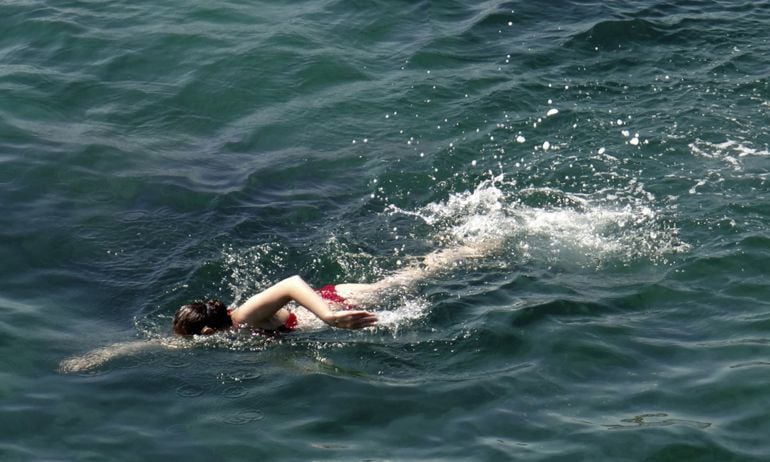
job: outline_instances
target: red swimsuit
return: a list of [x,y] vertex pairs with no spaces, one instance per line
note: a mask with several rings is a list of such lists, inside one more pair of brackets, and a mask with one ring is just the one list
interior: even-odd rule
[[298,325],[298,322],[296,314],[292,312],[289,312],[288,318],[286,320],[283,326],[282,327],[290,331],[296,329]]
[[[337,293],[335,285],[330,284],[324,286],[316,291],[322,298],[328,302],[346,305],[346,309],[350,309],[345,298],[341,296]],[[296,314],[292,312],[289,312],[289,316],[281,327],[287,331],[294,331],[298,326],[298,320]]]
[[336,290],[336,286],[329,284],[317,290],[317,291],[322,298],[332,303],[347,304],[346,299],[338,294]]

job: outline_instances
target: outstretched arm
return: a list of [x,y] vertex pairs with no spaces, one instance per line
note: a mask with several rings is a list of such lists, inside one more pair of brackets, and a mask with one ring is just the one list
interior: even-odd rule
[[230,314],[234,324],[243,324],[258,326],[271,320],[282,307],[292,301],[296,302],[307,309],[324,322],[335,327],[351,329],[358,329],[374,325],[378,319],[374,314],[364,311],[332,311],[326,302],[303,280],[298,276],[292,276],[251,297]]
[[122,357],[134,355],[153,348],[165,347],[172,348],[180,346],[169,342],[164,342],[157,339],[155,340],[141,340],[118,343],[95,349],[83,355],[71,357],[61,361],[58,370],[62,373],[79,373],[88,371],[94,369],[111,360]]

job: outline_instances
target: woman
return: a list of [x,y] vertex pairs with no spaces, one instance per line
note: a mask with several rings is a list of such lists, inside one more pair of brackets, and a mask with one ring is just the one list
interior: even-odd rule
[[[303,307],[330,326],[348,329],[362,329],[377,324],[377,316],[369,311],[351,309],[361,305],[373,305],[383,291],[396,287],[408,287],[420,280],[467,258],[480,257],[494,248],[492,239],[472,246],[452,247],[433,252],[424,257],[421,263],[404,267],[387,278],[371,284],[349,284],[327,285],[316,292],[298,276],[289,277],[253,296],[231,311],[219,300],[201,301],[182,306],[174,316],[173,331],[180,336],[207,335],[232,329],[246,328],[262,333],[277,333],[290,331],[301,328],[297,315],[286,307],[293,302]],[[59,371],[65,373],[80,372],[93,369],[112,359],[135,354],[152,347],[185,348],[189,342],[176,341],[166,338],[118,343],[93,350],[83,355],[65,359],[60,363]]]
[[248,328],[265,332],[282,332],[291,331],[297,328],[298,322],[296,314],[285,307],[291,302],[295,302],[309,311],[330,326],[349,329],[358,329],[373,326],[378,319],[373,313],[358,310],[336,311],[332,307],[341,307],[350,308],[356,305],[349,302],[347,297],[352,297],[357,292],[362,292],[372,285],[357,284],[328,285],[315,292],[307,283],[298,276],[292,276],[253,296],[233,310],[228,309],[220,300],[199,301],[183,306],[176,312],[173,322],[173,331],[179,335],[209,335],[218,331],[236,328]]
[[200,335],[210,335],[223,330],[246,328],[261,332],[290,332],[298,327],[297,315],[285,307],[292,301],[303,307],[330,326],[348,329],[359,329],[376,325],[377,316],[371,312],[351,309],[363,304],[371,304],[377,294],[391,287],[410,285],[465,258],[481,255],[485,249],[481,247],[463,246],[439,250],[427,255],[420,265],[407,266],[381,281],[371,284],[350,284],[328,285],[315,292],[299,275],[290,277],[253,296],[235,309],[229,310],[220,300],[199,301],[182,306],[175,314],[173,322],[173,331],[181,336]]

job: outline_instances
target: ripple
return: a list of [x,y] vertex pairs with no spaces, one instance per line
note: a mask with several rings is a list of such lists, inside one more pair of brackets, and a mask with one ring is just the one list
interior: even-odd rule
[[176,394],[181,397],[188,398],[197,397],[202,395],[206,392],[203,388],[193,385],[186,384],[176,388]]
[[574,35],[565,45],[569,48],[582,48],[592,51],[597,48],[604,49],[617,48],[618,43],[644,43],[648,42],[656,43],[665,37],[667,28],[662,24],[640,19],[628,19],[626,20],[611,20],[601,21],[591,26],[590,30]]
[[513,325],[517,327],[525,327],[533,323],[555,315],[560,317],[579,316],[598,316],[602,314],[612,313],[616,310],[609,305],[585,300],[558,299],[520,309],[515,318]]
[[183,358],[170,358],[162,362],[163,367],[171,369],[180,369],[189,368],[193,363],[193,359]]
[[236,399],[241,398],[248,395],[250,391],[246,387],[240,386],[230,386],[223,389],[221,393],[224,397],[232,399]]
[[770,361],[748,361],[750,362],[745,362],[731,365],[728,367],[735,369],[735,368],[754,367],[769,367],[770,365]]
[[711,427],[713,423],[685,419],[673,418],[666,413],[655,413],[653,414],[642,414],[629,418],[621,419],[619,424],[605,424],[605,428],[616,429],[643,428],[644,427],[664,427],[674,425],[680,425],[691,426],[700,429],[705,429]]
[[253,370],[245,369],[241,370],[235,370],[222,374],[221,379],[223,381],[241,382],[257,380],[261,378],[262,374]]
[[258,409],[243,409],[245,410],[234,411],[230,411],[222,418],[222,422],[231,425],[244,425],[260,421],[265,418],[264,412]]

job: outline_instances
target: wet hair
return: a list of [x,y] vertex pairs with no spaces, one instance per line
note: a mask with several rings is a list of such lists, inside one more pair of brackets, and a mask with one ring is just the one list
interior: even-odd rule
[[177,311],[173,320],[173,329],[174,333],[185,336],[201,334],[204,328],[208,327],[215,330],[221,330],[229,327],[233,324],[227,311],[227,307],[219,300],[213,299],[206,301],[196,301],[192,303],[181,306]]

